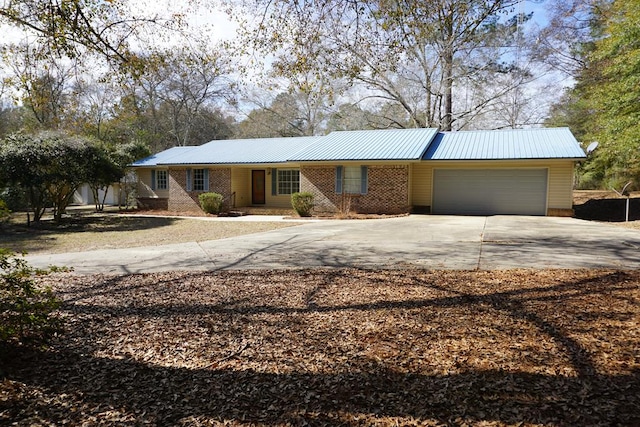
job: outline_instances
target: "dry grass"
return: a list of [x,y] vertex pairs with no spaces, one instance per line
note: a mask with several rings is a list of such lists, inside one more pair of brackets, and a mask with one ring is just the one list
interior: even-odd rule
[[0,246],[19,252],[25,251],[31,254],[77,252],[99,249],[147,246],[198,241],[213,240],[266,231],[296,225],[296,223],[280,222],[217,222],[198,219],[186,219],[157,216],[149,217],[126,216],[113,214],[95,214],[84,212],[65,218],[61,224],[55,224],[50,219],[26,228],[24,220],[13,220],[11,224],[3,229],[0,235]]
[[582,426],[639,425],[640,419],[640,272],[552,270],[548,271],[461,272],[326,270],[186,273],[120,276],[47,277],[64,301],[62,311],[69,329],[48,351],[11,350],[4,364],[6,379],[0,385],[0,424],[35,425],[269,425],[394,426],[398,425],[551,426]]

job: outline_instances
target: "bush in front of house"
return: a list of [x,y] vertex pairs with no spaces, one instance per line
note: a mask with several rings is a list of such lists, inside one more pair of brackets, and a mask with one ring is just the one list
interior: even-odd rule
[[200,205],[203,211],[209,214],[213,214],[218,215],[222,210],[223,202],[224,198],[222,194],[211,192],[206,193],[199,194],[199,199]]
[[51,268],[47,270],[38,270],[28,265],[26,261],[7,250],[0,248],[0,345],[10,342],[17,343],[44,343],[62,327],[62,320],[56,312],[62,302],[55,297],[51,289],[41,286],[35,281],[34,276],[60,271],[68,271],[68,269]]
[[304,217],[309,217],[314,207],[314,195],[309,192],[300,192],[296,193],[293,193],[291,199],[293,208],[299,216]]

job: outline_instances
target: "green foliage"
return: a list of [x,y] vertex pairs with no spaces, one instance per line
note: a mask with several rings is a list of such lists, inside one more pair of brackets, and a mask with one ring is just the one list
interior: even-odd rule
[[11,212],[4,201],[4,200],[0,199],[0,225],[6,222],[10,219],[11,213]]
[[0,190],[0,196],[5,202],[8,208],[13,211],[23,211],[29,208],[26,192],[22,188],[15,186],[10,186]]
[[114,161],[120,168],[124,170],[132,163],[148,156],[152,153],[151,152],[148,145],[142,141],[135,139],[126,143],[122,143],[110,146],[112,151],[111,155]]
[[54,334],[59,331],[62,325],[61,319],[55,312],[60,305],[61,301],[55,297],[50,289],[39,286],[34,279],[35,275],[47,274],[59,269],[37,270],[29,266],[24,259],[17,257],[12,253],[0,248],[0,343],[12,342],[19,343],[44,342]]
[[312,211],[314,207],[314,195],[309,192],[300,192],[292,194],[291,199],[293,209],[302,217],[307,217],[311,216]]
[[47,201],[51,201],[55,209],[55,219],[59,221],[71,201],[76,190],[84,183],[89,183],[94,191],[97,201],[97,190],[119,180],[126,172],[126,167],[133,161],[148,154],[148,148],[136,143],[128,144],[113,148],[84,137],[73,136],[56,132],[44,132],[35,135],[15,134],[7,138],[0,146],[0,169],[3,173],[0,179],[11,186],[22,188],[27,194],[30,206],[34,214],[34,221],[39,221],[46,209]]
[[[110,185],[120,180],[124,174],[124,170],[117,165],[109,149],[105,146],[96,144],[91,147],[90,152],[92,157],[88,159],[93,166],[87,172],[87,182],[92,192],[96,211],[100,212],[104,210],[104,203]],[[103,190],[103,196],[100,200],[100,191]]]
[[218,214],[222,211],[224,198],[222,194],[211,192],[206,193],[199,194],[199,199],[200,205],[203,211],[210,214]]
[[45,152],[44,147],[40,145],[40,140],[18,133],[10,136],[4,140],[0,146],[0,180],[7,185],[22,188],[26,193],[29,205],[34,215],[34,220],[38,222],[46,209],[47,193],[47,176],[46,169],[49,163],[49,156]]
[[74,193],[80,185],[88,180],[90,174],[94,172],[93,155],[95,149],[87,139],[54,132],[45,132],[34,135],[17,134],[7,138],[0,152],[0,164],[6,171],[6,181],[11,184],[20,186],[28,192],[30,201],[34,214],[34,220],[38,221],[44,212],[46,199],[50,199],[55,209],[55,219],[59,220],[72,199]]
[[619,188],[630,180],[640,184],[640,151],[637,146],[640,139],[640,38],[640,3],[634,0],[621,0],[599,4],[593,12],[592,27],[593,40],[582,47],[584,66],[576,77],[576,85],[555,109],[551,123],[569,125],[578,139],[583,141],[585,146],[594,141],[599,141],[599,147],[578,170],[578,186],[585,188]]
[[596,85],[590,86],[586,92],[588,102],[595,113],[592,117],[593,123],[592,134],[594,140],[598,140],[602,145],[596,154],[607,168],[604,174],[610,185],[618,186],[626,180],[640,181],[640,152],[637,145],[640,140],[640,60],[640,3],[635,0],[621,0],[613,3],[604,28],[606,36],[595,43],[595,47],[590,59],[600,75]]

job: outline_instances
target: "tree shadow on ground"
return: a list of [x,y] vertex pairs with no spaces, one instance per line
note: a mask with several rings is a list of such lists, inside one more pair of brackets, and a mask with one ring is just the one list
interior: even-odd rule
[[[27,421],[35,415],[49,424],[82,423],[118,421],[130,424],[181,425],[197,420],[202,423],[234,421],[240,424],[250,423],[306,425],[366,425],[377,418],[401,419],[400,424],[413,420],[439,425],[490,422],[514,425],[522,422],[561,425],[637,425],[640,421],[639,412],[640,372],[619,376],[593,375],[586,378],[499,371],[469,372],[452,375],[423,375],[419,373],[404,373],[382,368],[368,373],[366,360],[360,370],[337,374],[289,373],[280,374],[241,370],[192,369],[155,366],[134,361],[90,357],[76,353],[41,353],[21,354],[21,365],[31,364],[37,373],[26,378],[16,375],[10,380],[28,383],[12,387],[32,388],[16,400],[4,398],[0,404],[0,421]],[[13,386],[5,381],[3,388]]]
[[26,224],[17,223],[5,224],[0,235],[0,247],[5,247],[20,252],[27,250],[31,251],[47,249],[55,246],[58,236],[69,234],[78,234],[88,232],[127,232],[137,230],[147,230],[169,226],[181,220],[176,218],[162,217],[139,217],[119,215],[82,213],[66,216],[59,223],[49,219],[36,223],[32,223],[28,228]]
[[[102,325],[86,334],[73,331],[49,351],[12,349],[3,362],[6,378],[1,387],[0,422],[96,424],[101,423],[173,425],[248,424],[285,425],[381,425],[421,423],[431,425],[498,423],[504,425],[529,424],[570,425],[638,425],[640,421],[640,374],[637,358],[617,371],[604,372],[593,358],[599,344],[583,328],[605,318],[617,322],[620,328],[609,332],[621,343],[628,337],[626,352],[638,351],[626,328],[638,315],[636,302],[639,276],[635,273],[605,272],[547,284],[535,284],[546,277],[542,273],[520,287],[502,288],[495,273],[433,273],[385,272],[385,279],[369,278],[367,271],[298,272],[286,277],[309,282],[307,286],[291,286],[291,292],[301,292],[295,304],[278,300],[282,293],[259,286],[265,297],[247,298],[234,288],[227,289],[223,300],[209,299],[203,290],[242,278],[242,273],[191,273],[172,278],[164,276],[159,281],[136,275],[128,287],[117,277],[103,278],[84,290],[81,286],[65,295],[64,312],[81,322]],[[468,323],[470,328],[476,323],[485,335],[487,324],[499,329],[503,318],[513,319],[516,325],[529,326],[558,347],[571,372],[559,372],[551,362],[545,371],[532,372],[512,366],[481,370],[459,358],[451,372],[431,368],[437,359],[410,369],[402,365],[403,357],[384,361],[350,348],[344,365],[336,367],[317,365],[315,369],[288,369],[288,360],[271,360],[262,353],[269,344],[265,333],[292,327],[291,336],[301,341],[291,352],[302,352],[305,358],[305,341],[316,343],[316,350],[330,347],[346,329],[306,329],[324,315],[331,315],[345,324],[386,318],[384,337],[366,345],[388,344],[395,338],[400,352],[411,352],[416,340],[403,347],[401,336],[413,333],[415,319],[423,319],[422,342],[437,342],[437,336],[448,331],[445,324]],[[215,323],[215,333],[238,337],[236,328],[225,329],[232,318],[242,319],[247,330],[264,334],[255,343],[254,356],[235,353],[225,357],[238,363],[226,366],[216,354],[208,365],[188,368],[141,361],[137,355],[122,352],[114,357],[97,356],[104,337],[115,334],[130,321],[135,325],[162,320],[168,325],[189,321],[188,329],[206,321]],[[336,293],[343,292],[353,278],[377,289],[373,297],[361,296],[357,287],[348,301],[332,301]],[[164,298],[171,287],[181,288],[174,301],[155,302],[155,295]],[[410,296],[391,299],[382,294],[389,285]],[[252,357],[265,358],[270,368],[251,368]],[[410,295],[420,289],[428,290],[430,297],[418,298]],[[263,277],[253,272],[252,280],[280,274],[268,271]],[[203,291],[201,298],[187,296]],[[461,285],[452,287],[452,276]],[[482,286],[472,286],[474,277]]]

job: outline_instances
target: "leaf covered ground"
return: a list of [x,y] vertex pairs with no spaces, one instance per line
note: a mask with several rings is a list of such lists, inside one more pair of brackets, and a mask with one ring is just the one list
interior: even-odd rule
[[283,425],[408,426],[412,425],[625,426],[640,425],[640,272],[553,270],[545,271],[437,272],[417,270],[399,271],[344,270],[328,270],[174,273],[119,276],[87,276],[57,275],[46,278],[63,300],[62,313],[66,320],[66,331],[46,350],[7,349],[0,369],[4,378],[0,384],[0,424],[35,425]]

